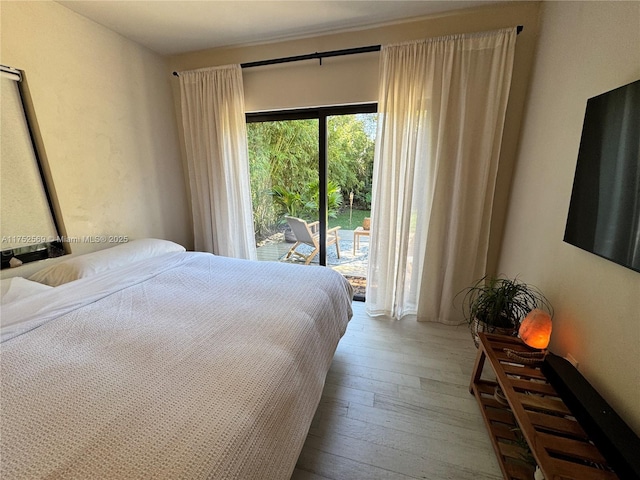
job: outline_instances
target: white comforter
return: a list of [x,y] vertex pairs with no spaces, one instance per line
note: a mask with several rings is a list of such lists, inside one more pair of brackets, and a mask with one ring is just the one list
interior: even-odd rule
[[14,324],[4,328],[0,356],[1,367],[0,478],[5,479],[64,478],[91,479],[143,478],[190,479],[289,479],[319,400],[333,353],[351,315],[351,287],[342,277],[330,269],[238,260],[197,253],[178,253],[141,262],[119,271],[73,282],[3,309],[3,323]]

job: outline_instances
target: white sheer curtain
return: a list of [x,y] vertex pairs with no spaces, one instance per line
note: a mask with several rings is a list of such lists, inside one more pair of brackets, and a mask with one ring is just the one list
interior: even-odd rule
[[180,72],[182,114],[193,216],[195,249],[237,258],[256,259],[256,251],[253,226],[243,88],[241,67],[236,65]]
[[457,324],[463,320],[458,310],[453,308],[453,298],[460,291],[485,273],[492,203],[515,48],[516,28],[492,32],[444,37],[382,47],[378,127],[373,180],[372,231],[366,299],[369,314],[396,317],[415,314],[418,320]]

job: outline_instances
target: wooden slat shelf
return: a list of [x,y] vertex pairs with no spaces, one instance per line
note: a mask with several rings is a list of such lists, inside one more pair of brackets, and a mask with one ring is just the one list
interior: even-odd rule
[[[507,356],[504,348],[522,352],[533,351],[516,338],[480,332],[480,345],[469,390],[477,399],[483,418],[491,437],[492,443],[505,479],[510,480],[532,480],[534,473],[533,458],[548,480],[614,480],[618,478],[563,402],[538,367],[524,364]],[[496,377],[496,381],[481,378],[485,360],[491,366]],[[502,403],[494,396],[497,385],[502,390],[507,404]]]

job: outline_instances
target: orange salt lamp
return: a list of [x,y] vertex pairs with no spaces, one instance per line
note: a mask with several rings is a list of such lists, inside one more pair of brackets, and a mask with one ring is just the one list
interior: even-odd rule
[[521,323],[519,330],[519,335],[525,344],[531,347],[539,349],[546,349],[549,343],[552,327],[551,317],[548,313],[538,309],[534,309],[525,317]]

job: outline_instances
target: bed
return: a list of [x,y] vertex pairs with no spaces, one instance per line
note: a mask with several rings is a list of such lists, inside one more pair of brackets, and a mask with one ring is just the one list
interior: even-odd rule
[[179,250],[119,261],[105,269],[90,260],[80,267],[89,275],[65,274],[68,280],[9,302],[2,306],[0,460],[1,479],[47,478],[289,479],[317,407],[333,354],[351,316],[352,289],[347,281],[330,269],[269,262],[253,262]]

